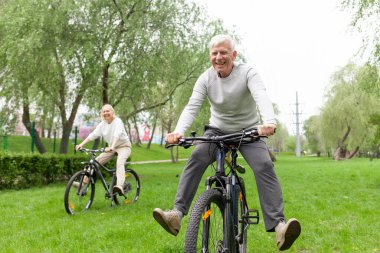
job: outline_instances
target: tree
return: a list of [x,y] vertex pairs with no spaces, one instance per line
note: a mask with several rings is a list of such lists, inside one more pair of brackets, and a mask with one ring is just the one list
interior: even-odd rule
[[357,152],[361,146],[366,146],[373,141],[375,131],[375,127],[370,123],[369,119],[370,115],[379,113],[380,103],[378,99],[374,96],[365,92],[358,87],[359,80],[363,80],[366,72],[360,71],[355,65],[349,64],[335,74],[332,80],[332,86],[327,96],[327,100],[321,111],[321,117],[320,126],[322,139],[327,149],[334,148],[333,157],[335,160],[339,160],[353,157]]
[[[168,103],[178,87],[192,82],[202,68],[204,62],[201,56],[205,49],[205,43],[214,31],[220,31],[220,22],[209,22],[196,5],[184,0],[169,1],[165,0],[152,0],[88,1],[82,0],[53,2],[46,0],[30,1],[24,0],[4,1],[0,13],[0,72],[3,80],[4,88],[1,92],[9,101],[13,95],[30,111],[43,112],[43,120],[50,124],[60,121],[62,130],[61,153],[66,153],[68,149],[68,140],[80,105],[85,104],[89,109],[100,108],[103,103],[110,103],[115,107],[125,121],[135,118],[138,113],[160,107]],[[15,91],[11,91],[15,87],[27,87],[29,92],[25,93],[24,99]],[[53,101],[54,105],[45,106],[40,101]],[[59,120],[50,118],[56,116],[59,111]],[[46,128],[51,129],[51,124]]]
[[321,139],[321,132],[319,127],[320,125],[319,120],[320,122],[320,116],[318,115],[314,115],[304,121],[303,127],[305,136],[307,141],[307,148],[308,146],[310,152],[317,154],[317,156],[320,156],[321,152],[323,152],[324,151],[323,146]]
[[[368,62],[365,68],[367,72],[367,78],[365,78],[360,82],[359,86],[365,91],[380,98],[380,85],[378,72],[380,67],[380,32],[378,28],[380,24],[380,0],[374,0],[368,1],[360,0],[343,0],[342,3],[343,7],[353,13],[352,24],[363,36],[363,51],[370,52]],[[380,118],[380,114],[373,114],[371,117],[371,123],[377,126],[374,143],[375,149],[379,150],[380,146],[380,126],[378,118]]]
[[[266,142],[267,142],[268,147],[269,147],[274,151],[281,152],[285,150],[286,148],[286,141],[289,136],[289,134],[287,128],[282,123],[277,120],[276,127],[276,134],[272,136],[270,136]],[[279,109],[277,105],[277,104],[273,104],[274,112],[277,117],[280,113]]]
[[341,0],[342,5],[344,9],[349,11],[353,16],[351,25],[359,31],[363,36],[363,43],[362,52],[366,51],[369,52],[369,60],[373,63],[378,67],[380,66],[380,32],[378,28],[380,25],[380,0]]

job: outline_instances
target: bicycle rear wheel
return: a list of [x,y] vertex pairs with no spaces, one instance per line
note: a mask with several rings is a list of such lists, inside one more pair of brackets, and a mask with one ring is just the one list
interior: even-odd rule
[[93,201],[95,192],[95,186],[94,181],[92,177],[88,172],[84,171],[78,171],[71,177],[67,185],[64,196],[64,203],[66,212],[71,215],[75,213],[86,211],[88,209],[89,209]]
[[[204,252],[224,252],[228,244],[223,238],[228,238],[227,235],[228,231],[224,231],[225,225],[224,213],[225,205],[224,199],[221,192],[216,189],[209,189],[200,195],[193,208],[191,213],[185,239],[185,253]],[[226,222],[230,222],[228,218]]]
[[[137,201],[139,197],[140,191],[140,180],[138,175],[134,170],[130,169],[126,169],[125,172],[125,181],[123,186],[124,194],[123,196],[119,196],[118,194],[114,194],[113,197],[113,201],[118,205],[128,205],[133,203]],[[115,183],[116,181],[116,177],[114,181]]]

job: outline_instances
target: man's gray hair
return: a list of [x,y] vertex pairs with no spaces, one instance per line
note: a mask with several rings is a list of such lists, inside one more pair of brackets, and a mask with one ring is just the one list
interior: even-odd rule
[[211,48],[222,43],[227,42],[229,45],[231,50],[234,51],[235,49],[235,43],[232,37],[228,35],[224,34],[220,34],[211,38],[209,45],[209,49],[211,50]]

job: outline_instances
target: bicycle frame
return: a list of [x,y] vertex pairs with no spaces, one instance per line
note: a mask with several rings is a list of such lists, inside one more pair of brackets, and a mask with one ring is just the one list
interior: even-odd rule
[[[101,164],[95,159],[96,155],[96,151],[92,151],[91,154],[92,155],[90,161],[82,162],[83,165],[84,163],[85,169],[83,169],[91,175],[93,175],[94,170],[95,171],[97,176],[99,176],[103,186],[106,191],[106,195],[109,199],[111,197],[113,193],[111,191],[110,187],[105,180],[100,168],[104,169],[110,176],[112,176],[116,173],[116,169],[110,169],[104,165]],[[111,185],[115,184],[114,180],[116,180],[113,178]]]
[[[237,153],[241,144],[255,141],[259,139],[256,128],[254,130],[220,136],[202,137],[197,137],[181,138],[177,144],[186,148],[197,143],[211,143],[215,145],[215,151],[216,171],[214,175],[206,178],[206,190],[200,197],[200,202],[196,201],[197,208],[201,207],[203,209],[196,209],[194,221],[188,228],[189,234],[186,235],[185,252],[192,252],[194,243],[194,232],[198,233],[198,224],[200,218],[204,220],[199,225],[202,226],[202,250],[209,249],[209,246],[218,247],[218,252],[237,252],[246,250],[247,230],[250,224],[258,224],[259,218],[258,210],[250,210],[246,200],[244,183],[239,178],[237,174]],[[221,209],[223,222],[223,242],[218,240],[216,244],[209,245],[210,229],[210,219],[207,218],[211,215],[210,203],[217,203],[209,200],[208,197],[213,196],[218,197],[211,192],[216,190],[220,192],[219,201],[223,201],[223,209]],[[231,151],[231,161],[225,161],[226,154]],[[226,171],[227,164],[230,170]],[[201,203],[209,203],[206,205]],[[202,218],[202,214],[206,215]],[[255,221],[249,220],[253,218]],[[240,196],[237,196],[238,192]]]
[[[223,217],[225,219],[223,220],[232,219],[232,225],[234,226],[240,221],[235,221],[234,218],[237,215],[234,215],[233,210],[235,210],[234,206],[238,204],[233,197],[236,190],[237,184],[242,188],[241,183],[234,168],[236,167],[237,149],[235,146],[226,147],[222,141],[217,144],[216,159],[216,172],[214,176],[207,177],[206,182],[206,190],[211,189],[214,184],[219,183],[221,184],[214,187],[221,190],[226,199],[226,204]],[[235,244],[233,236],[233,231],[229,226],[228,228],[229,223],[227,221],[224,225],[224,242],[227,242],[227,249],[231,249],[235,247]],[[229,177],[225,173],[225,158],[226,154],[230,149],[232,158],[231,163],[232,166]],[[246,192],[242,191],[242,196],[247,204],[246,199],[245,193]],[[204,231],[208,230],[207,228],[208,224],[204,222]],[[248,227],[242,228],[247,230]]]

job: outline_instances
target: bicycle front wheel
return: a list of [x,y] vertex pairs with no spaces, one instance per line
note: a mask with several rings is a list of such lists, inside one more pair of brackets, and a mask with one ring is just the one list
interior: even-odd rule
[[[123,186],[124,194],[123,196],[119,196],[118,194],[114,194],[113,197],[114,202],[118,205],[123,205],[121,204],[127,205],[131,204],[137,201],[139,197],[140,191],[140,180],[138,175],[134,170],[130,169],[126,169],[125,172],[125,181]],[[115,183],[116,181],[116,177],[114,181]]]
[[84,171],[78,171],[71,177],[67,185],[64,196],[64,203],[66,212],[71,215],[75,213],[82,212],[90,208],[94,198],[95,190],[95,185],[93,179],[88,172]]
[[224,238],[227,238],[228,231],[225,231],[225,228],[230,226],[223,224],[226,222],[230,222],[228,218],[225,222],[224,216],[225,202],[221,192],[216,189],[209,189],[200,195],[193,208],[191,213],[185,239],[185,252],[189,253],[200,252],[207,252],[211,253],[216,252],[225,252],[228,244]]
[[244,217],[248,215],[248,210],[246,202],[244,197],[243,196],[245,193],[244,181],[240,177],[241,187],[237,184],[235,190],[236,188],[234,203],[234,231],[235,235],[237,252],[242,253],[246,253],[247,251],[247,233],[248,225],[247,221]]

